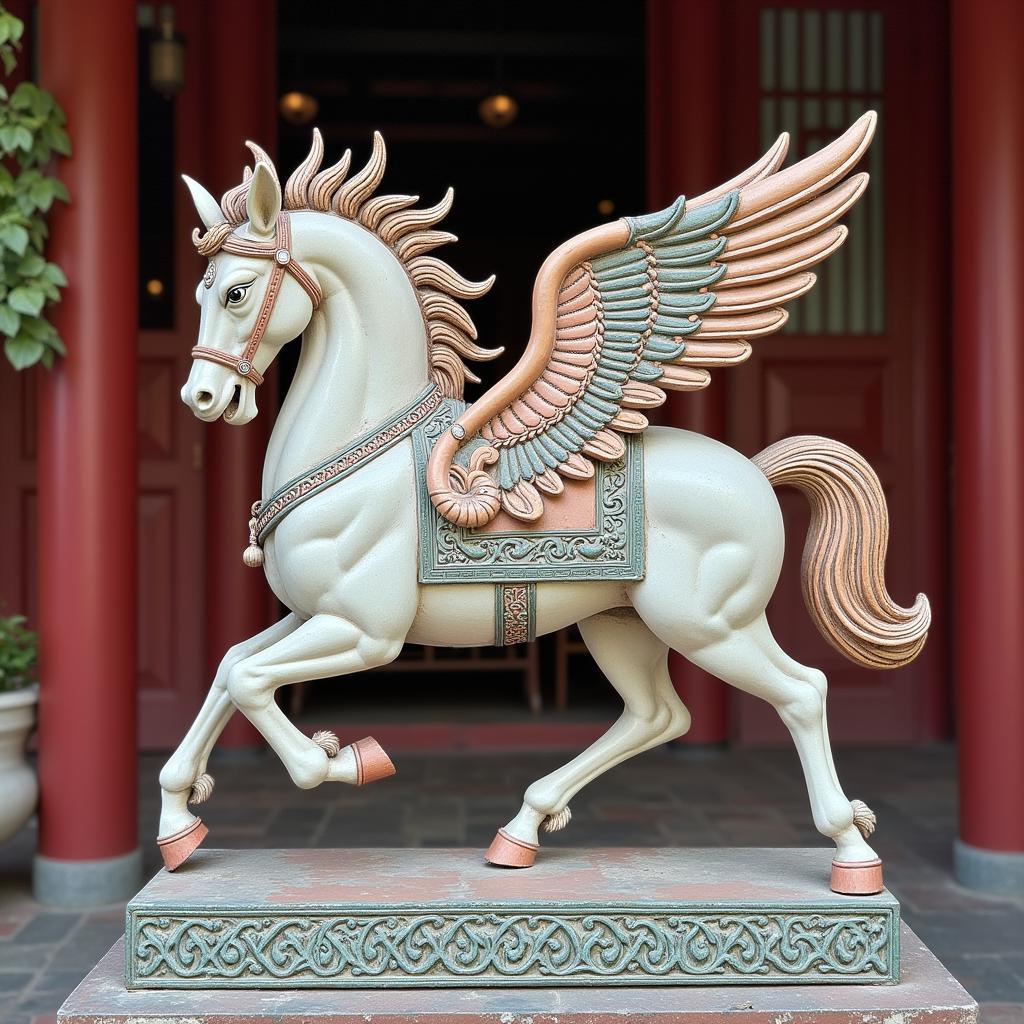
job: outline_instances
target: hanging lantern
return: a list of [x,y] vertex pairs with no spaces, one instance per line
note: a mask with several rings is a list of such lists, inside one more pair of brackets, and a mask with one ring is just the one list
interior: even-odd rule
[[160,22],[157,35],[151,40],[149,48],[149,80],[153,89],[168,99],[183,88],[185,79],[185,49],[181,36],[175,32],[174,11],[172,5],[166,4],[160,8]]

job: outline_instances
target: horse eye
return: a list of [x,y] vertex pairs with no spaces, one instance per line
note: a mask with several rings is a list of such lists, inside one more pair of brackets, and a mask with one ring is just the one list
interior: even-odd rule
[[229,304],[236,304],[242,301],[245,296],[247,289],[241,286],[235,286],[228,291],[226,298]]

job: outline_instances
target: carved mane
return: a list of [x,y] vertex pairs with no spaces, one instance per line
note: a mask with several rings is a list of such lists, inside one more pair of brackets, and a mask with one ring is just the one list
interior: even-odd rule
[[[321,171],[325,147],[319,129],[314,129],[311,151],[289,177],[283,189],[283,208],[290,211],[312,211],[336,215],[361,224],[391,249],[408,274],[417,295],[428,336],[428,361],[430,377],[448,397],[462,399],[466,379],[479,382],[463,358],[484,361],[496,358],[503,349],[486,349],[476,345],[477,329],[460,300],[478,298],[487,293],[495,281],[494,275],[481,282],[468,281],[441,259],[427,254],[441,245],[458,240],[454,234],[435,228],[451,209],[454,193],[450,187],[437,205],[423,209],[412,209],[420,197],[405,195],[375,195],[384,173],[387,155],[381,133],[374,132],[372,153],[365,167],[348,178],[352,152],[347,149],[339,161]],[[223,194],[219,205],[226,220],[201,235],[196,229],[192,238],[200,255],[212,256],[231,232],[247,220],[246,204],[253,171],[246,167],[241,183]],[[255,143],[246,142],[257,163],[263,162],[278,179],[276,168],[267,153]]]

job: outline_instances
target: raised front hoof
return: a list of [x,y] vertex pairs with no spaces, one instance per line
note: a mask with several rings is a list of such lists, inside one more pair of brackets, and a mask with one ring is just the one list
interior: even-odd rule
[[169,836],[158,838],[157,842],[166,868],[169,872],[173,872],[185,862],[203,842],[208,834],[208,830],[200,818],[196,818],[192,823],[181,830]]
[[539,846],[516,838],[503,829],[499,829],[485,855],[485,860],[492,865],[510,868],[528,868],[534,864]]
[[871,861],[855,863],[840,863],[833,860],[831,871],[831,890],[837,893],[847,895],[873,895],[882,891],[884,887],[882,864],[881,860],[877,858]]
[[365,737],[350,745],[355,757],[357,769],[356,785],[362,786],[396,774],[396,768],[387,754],[376,740],[372,737]]

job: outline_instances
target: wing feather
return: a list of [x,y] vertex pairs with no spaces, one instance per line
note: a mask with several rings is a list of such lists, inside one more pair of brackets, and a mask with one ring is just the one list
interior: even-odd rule
[[[779,331],[789,317],[784,305],[808,291],[817,280],[810,270],[842,245],[849,231],[838,222],[865,191],[868,175],[850,174],[870,143],[877,119],[871,111],[823,150],[781,171],[789,139],[785,135],[758,161],[734,179],[688,202],[682,196],[664,210],[598,227],[569,240],[545,261],[534,288],[534,322],[529,343],[516,368],[457,419],[461,434],[447,433],[437,441],[428,466],[428,490],[441,513],[460,525],[478,525],[501,508],[516,518],[533,522],[543,514],[544,498],[561,493],[561,478],[586,479],[594,474],[594,463],[621,460],[626,450],[624,435],[643,431],[649,423],[645,412],[663,403],[666,391],[694,391],[708,386],[713,368],[740,364],[751,354],[749,339]],[[464,470],[448,475],[459,443],[478,435],[488,447],[474,449],[474,457],[489,468],[463,487]],[[476,329],[428,292],[434,313],[472,345]],[[424,260],[423,273],[428,282],[435,265]],[[407,216],[405,210],[387,213],[396,219]]]
[[812,288],[816,280],[816,274],[805,272],[746,287],[740,286],[731,287],[719,293],[715,306],[716,313],[750,312],[784,304],[804,294]]
[[788,313],[783,309],[774,307],[761,312],[732,315],[710,315],[704,318],[698,331],[695,336],[704,339],[740,339],[765,335],[780,329],[788,318]]
[[[750,344],[743,340],[721,341],[698,341],[688,343],[685,353],[676,362],[681,365],[716,366],[728,366],[737,364],[746,360],[753,350]],[[702,337],[701,331],[696,337]]]
[[827,228],[846,212],[860,197],[868,183],[868,174],[862,173],[853,176],[832,190],[788,213],[743,230],[728,233],[723,257],[729,260],[761,254],[814,236]]
[[725,264],[725,272],[720,281],[719,288],[726,289],[734,285],[747,284],[762,281],[769,281],[788,276],[793,272],[807,269],[818,264],[842,245],[848,234],[848,229],[843,225],[838,225],[801,242],[767,253],[763,256],[732,261]]

